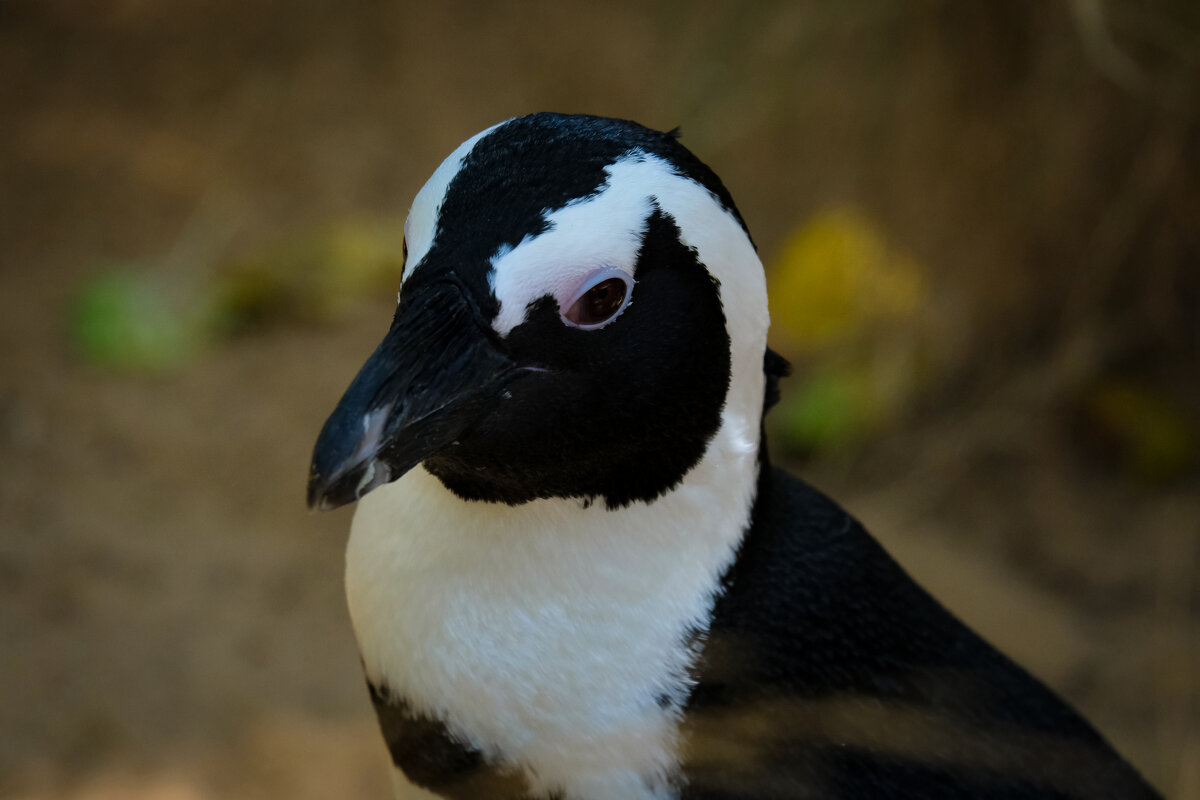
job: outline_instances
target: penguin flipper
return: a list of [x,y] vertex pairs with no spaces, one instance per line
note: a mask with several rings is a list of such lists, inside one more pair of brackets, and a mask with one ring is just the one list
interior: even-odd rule
[[684,715],[689,800],[748,798],[1034,798],[1157,798],[1157,794],[1082,717],[1037,680],[974,633],[920,587],[849,514],[815,490],[785,472],[764,466],[751,527],[724,584],[696,670],[697,684]]

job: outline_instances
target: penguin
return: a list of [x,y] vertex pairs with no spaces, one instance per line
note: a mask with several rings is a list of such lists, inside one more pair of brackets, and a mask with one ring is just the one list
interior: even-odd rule
[[750,800],[816,798],[1155,798],[1155,792],[1076,711],[958,620],[912,580],[852,516],[813,488],[770,463],[761,423],[788,365],[769,348],[765,273],[745,223],[722,181],[671,133],[595,116],[539,113],[502,122],[465,141],[440,165],[416,196],[405,224],[405,253],[395,318],[318,434],[308,484],[309,507],[326,510],[357,501],[346,552],[346,596],[368,686],[399,785],[451,800]]

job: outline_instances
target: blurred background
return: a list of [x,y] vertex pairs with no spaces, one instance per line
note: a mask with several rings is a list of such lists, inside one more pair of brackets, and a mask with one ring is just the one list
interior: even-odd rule
[[303,505],[309,451],[322,421],[388,324],[398,282],[400,229],[411,197],[444,156],[466,137],[504,118],[542,109],[629,117],[661,130],[681,125],[685,143],[722,175],[749,223],[770,274],[774,343],[796,366],[770,422],[774,446],[803,477],[840,500],[939,598],[1077,705],[1168,797],[1200,799],[1200,5],[1191,0],[922,0],[918,2],[617,2],[601,4],[256,0],[7,0],[0,4],[0,762],[0,797],[39,800],[386,797],[388,774],[341,596],[341,567],[349,510],[309,516]]

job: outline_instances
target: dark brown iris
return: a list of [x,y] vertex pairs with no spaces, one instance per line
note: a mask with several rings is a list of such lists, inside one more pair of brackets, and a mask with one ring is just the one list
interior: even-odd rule
[[604,322],[619,311],[624,301],[627,290],[626,283],[618,278],[610,278],[597,284],[587,291],[568,311],[565,316],[569,321],[582,326],[594,325]]

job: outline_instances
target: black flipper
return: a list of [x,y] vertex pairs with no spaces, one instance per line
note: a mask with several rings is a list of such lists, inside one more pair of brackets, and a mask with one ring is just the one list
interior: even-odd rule
[[793,798],[895,799],[982,798],[993,800],[1157,798],[1156,794],[1089,724],[1047,688],[976,635],[919,587],[847,512],[802,482],[765,464],[750,530],[728,575],[695,674],[698,683],[685,710],[685,800],[755,800]]

